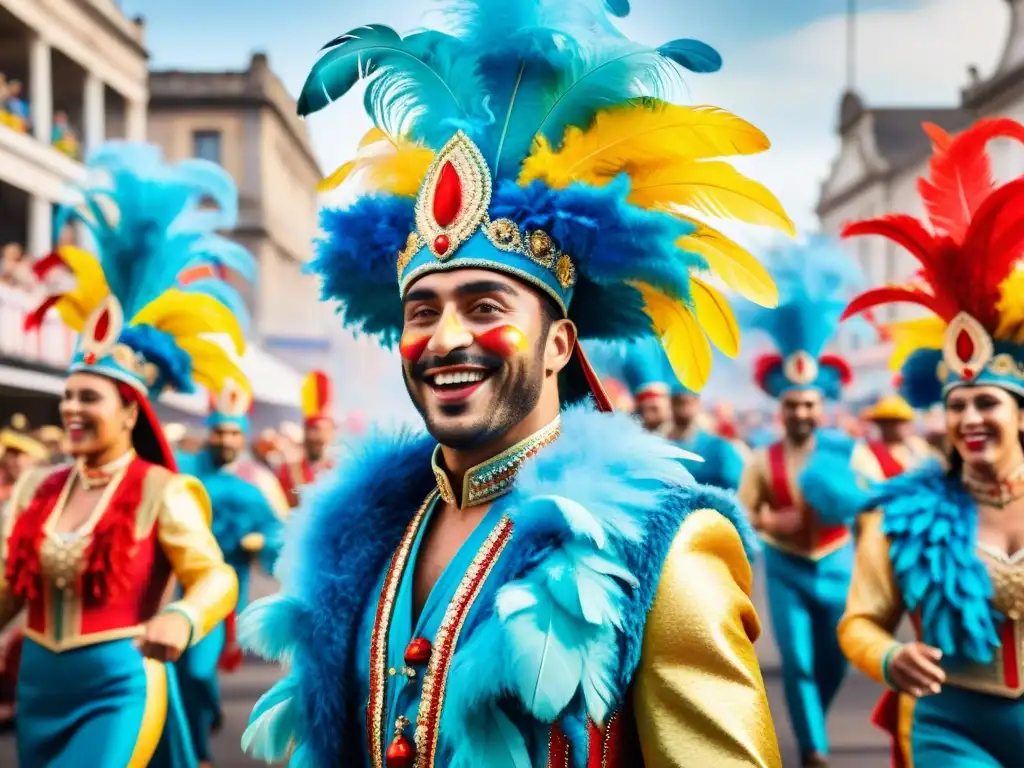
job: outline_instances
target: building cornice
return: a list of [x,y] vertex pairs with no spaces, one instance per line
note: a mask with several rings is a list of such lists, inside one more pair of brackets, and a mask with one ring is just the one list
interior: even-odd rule
[[[106,29],[148,61],[150,57],[147,50],[140,40],[134,37],[127,32],[90,0],[72,0],[83,12],[100,25]],[[141,20],[134,21],[126,19],[129,23],[139,24]]]

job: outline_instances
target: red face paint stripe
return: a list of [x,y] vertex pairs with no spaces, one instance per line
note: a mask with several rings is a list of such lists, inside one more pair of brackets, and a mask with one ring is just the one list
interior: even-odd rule
[[400,354],[403,359],[410,362],[417,362],[422,356],[423,352],[430,340],[430,336],[422,336],[407,338],[403,336],[400,342],[399,347]]
[[488,351],[505,358],[511,357],[524,351],[529,347],[525,336],[520,329],[511,325],[504,325],[489,330],[476,337],[477,343]]

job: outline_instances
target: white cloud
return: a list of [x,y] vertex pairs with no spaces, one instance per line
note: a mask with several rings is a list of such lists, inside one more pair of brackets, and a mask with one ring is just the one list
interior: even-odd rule
[[[813,211],[821,184],[837,151],[839,141],[835,133],[839,99],[846,83],[846,19],[839,16],[817,21],[790,34],[745,47],[737,52],[724,51],[725,66],[719,75],[690,77],[691,97],[698,103],[710,103],[732,110],[764,130],[774,143],[770,152],[742,163],[743,170],[767,184],[782,200],[800,227],[817,227]],[[966,66],[976,64],[984,74],[993,69],[1001,52],[1009,14],[1002,0],[934,0],[912,11],[859,13],[856,24],[856,87],[869,105],[954,105],[966,80]]]

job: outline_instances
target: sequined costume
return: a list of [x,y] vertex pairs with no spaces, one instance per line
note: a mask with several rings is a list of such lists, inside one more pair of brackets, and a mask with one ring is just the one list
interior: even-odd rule
[[[0,586],[0,626],[24,606],[28,614],[18,690],[17,740],[20,766],[56,768],[79,766],[191,766],[197,763],[183,715],[173,666],[142,656],[135,643],[149,620],[162,610],[182,614],[192,627],[190,643],[195,645],[234,608],[238,582],[210,534],[210,501],[198,480],[179,474],[150,402],[167,387],[189,392],[198,381],[216,391],[226,378],[241,376],[225,351],[201,335],[224,332],[242,348],[241,332],[231,306],[238,297],[212,273],[225,268],[250,269],[246,254],[212,231],[233,222],[237,207],[233,184],[218,166],[196,160],[167,167],[154,147],[111,142],[89,157],[90,185],[81,188],[79,208],[63,208],[56,223],[58,232],[69,218],[83,221],[97,243],[97,256],[67,245],[37,263],[37,273],[66,268],[76,280],[73,290],[50,297],[27,321],[31,328],[53,307],[80,337],[70,369],[114,380],[123,400],[136,403],[140,414],[132,434],[133,450],[104,467],[88,468],[82,463],[37,470],[23,477],[16,488],[3,546],[4,576]],[[79,487],[105,489],[82,527],[65,532],[58,526],[67,500]],[[168,582],[173,577],[184,587],[181,599],[160,608]],[[216,200],[218,209],[199,206],[204,198]]]
[[[773,510],[799,510],[801,525],[787,536],[762,532],[770,616],[781,657],[787,708],[802,758],[828,755],[827,714],[846,672],[846,661],[838,646],[835,631],[845,603],[853,557],[850,529],[860,495],[851,463],[853,441],[836,432],[820,429],[803,445],[783,439],[757,449],[744,471],[738,494],[741,502],[756,517],[764,506]],[[851,263],[830,241],[814,236],[804,244],[771,253],[770,267],[780,289],[780,307],[771,314],[758,309],[744,323],[767,334],[774,342],[779,353],[762,356],[755,363],[757,385],[767,394],[778,399],[793,390],[814,389],[830,400],[838,399],[852,374],[844,359],[822,352],[836,330],[847,298],[859,277]]]
[[[304,448],[301,458],[295,461],[287,461],[280,466],[277,473],[277,480],[292,508],[299,505],[301,488],[314,482],[318,475],[333,468],[333,461],[328,455],[312,461]],[[320,421],[326,421],[333,424],[333,384],[329,376],[322,371],[312,371],[304,378],[301,394],[301,405],[305,429]]]
[[[744,545],[748,529],[730,497],[692,483],[677,447],[640,429],[631,419],[571,404],[593,394],[602,409],[608,401],[577,343],[558,394],[566,401],[562,417],[470,471],[455,489],[438,462],[440,446],[424,436],[378,434],[355,446],[306,493],[278,565],[282,594],[254,603],[242,618],[241,637],[263,657],[288,659],[288,674],[256,706],[243,745],[257,757],[303,765],[537,767],[604,762],[607,766],[780,766],[779,754],[753,645],[760,627],[749,598],[751,572]],[[300,112],[315,112],[369,74],[367,103],[376,126],[356,161],[340,168],[331,181],[359,172],[368,192],[347,208],[324,213],[324,238],[313,266],[346,323],[394,344],[403,330],[403,298],[421,276],[444,270],[481,269],[515,277],[575,323],[582,342],[662,335],[679,376],[695,390],[706,381],[712,348],[736,322],[722,295],[690,271],[714,265],[744,294],[771,304],[775,287],[760,265],[733,243],[670,209],[682,203],[792,229],[771,193],[712,157],[767,148],[763,134],[732,115],[711,107],[676,107],[660,90],[684,68],[707,72],[719,68],[719,54],[697,41],[677,40],[654,49],[626,40],[595,1],[469,0],[452,4],[455,36],[429,31],[402,37],[386,26],[361,27],[330,42],[299,97]],[[490,505],[481,524],[450,562],[413,626],[410,605],[419,549],[440,498],[459,508]],[[755,205],[732,205],[720,187],[750,189]],[[729,244],[705,254],[708,236]],[[739,259],[752,270],[725,269]],[[628,3],[609,4],[622,15]]]
[[[932,463],[882,484],[869,503],[881,512],[860,542],[846,613],[839,628],[840,643],[851,662],[879,682],[888,683],[887,662],[900,645],[892,635],[902,616],[909,615],[918,639],[941,650],[947,679],[940,694],[902,701],[914,706],[904,719],[891,718],[888,727],[918,768],[951,765],[1017,766],[1024,749],[1024,559],[984,546],[977,540],[978,504],[963,479]],[[901,370],[902,393],[914,408],[940,403],[953,388],[970,384],[996,386],[1024,396],[1024,336],[1021,332],[1024,280],[1016,234],[1010,237],[1024,203],[1024,179],[996,186],[985,150],[988,141],[1000,137],[1024,140],[1024,126],[1007,119],[985,119],[953,138],[934,125],[924,126],[934,145],[928,175],[918,183],[931,226],[899,214],[847,225],[845,236],[883,234],[904,246],[923,266],[912,284],[876,288],[857,297],[847,311],[851,315],[892,301],[904,301],[925,306],[933,315],[890,326],[895,345],[893,365]],[[889,713],[896,713],[895,692],[889,692]]]
[[[268,574],[272,572],[280,547],[282,525],[291,509],[273,473],[246,455],[222,466],[216,465],[208,449],[195,454],[183,454],[178,457],[179,469],[197,478],[209,494],[213,512],[212,531],[226,561],[235,571],[239,585],[237,612],[247,605],[253,566],[257,561]],[[234,610],[225,621],[182,655],[177,664],[183,703],[199,761],[212,761],[210,734],[222,719],[218,671],[235,672],[242,662],[242,654],[237,644],[236,615]],[[217,398],[211,398],[211,411],[205,423],[211,429],[227,424],[235,425],[247,436],[252,399],[242,387],[229,381]]]

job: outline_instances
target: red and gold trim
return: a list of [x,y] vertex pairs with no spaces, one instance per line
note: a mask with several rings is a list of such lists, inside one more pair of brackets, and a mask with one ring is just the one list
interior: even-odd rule
[[[624,709],[613,712],[604,726],[599,726],[592,720],[588,718],[587,725],[587,768],[642,768],[643,763],[635,727],[630,715],[632,711],[627,704]],[[549,733],[549,748],[547,768],[567,768],[573,764],[571,745],[558,724],[554,723]]]
[[495,564],[511,537],[513,524],[508,516],[503,516],[490,533],[467,570],[446,612],[434,641],[434,649],[424,677],[415,735],[417,750],[415,768],[434,768],[439,731],[440,716],[442,711],[449,669],[460,634],[468,614]]
[[390,562],[378,603],[371,639],[370,656],[369,695],[366,718],[368,743],[373,768],[383,768],[382,757],[384,740],[383,725],[387,668],[387,639],[398,589],[417,533],[427,512],[437,495],[437,491],[432,491],[408,525],[403,537]]
[[[951,320],[945,331],[943,349],[943,361],[948,371],[952,371],[961,379],[972,380],[981,372],[992,358],[994,351],[992,338],[978,320],[965,312],[961,312]],[[948,377],[940,375],[944,382]]]

